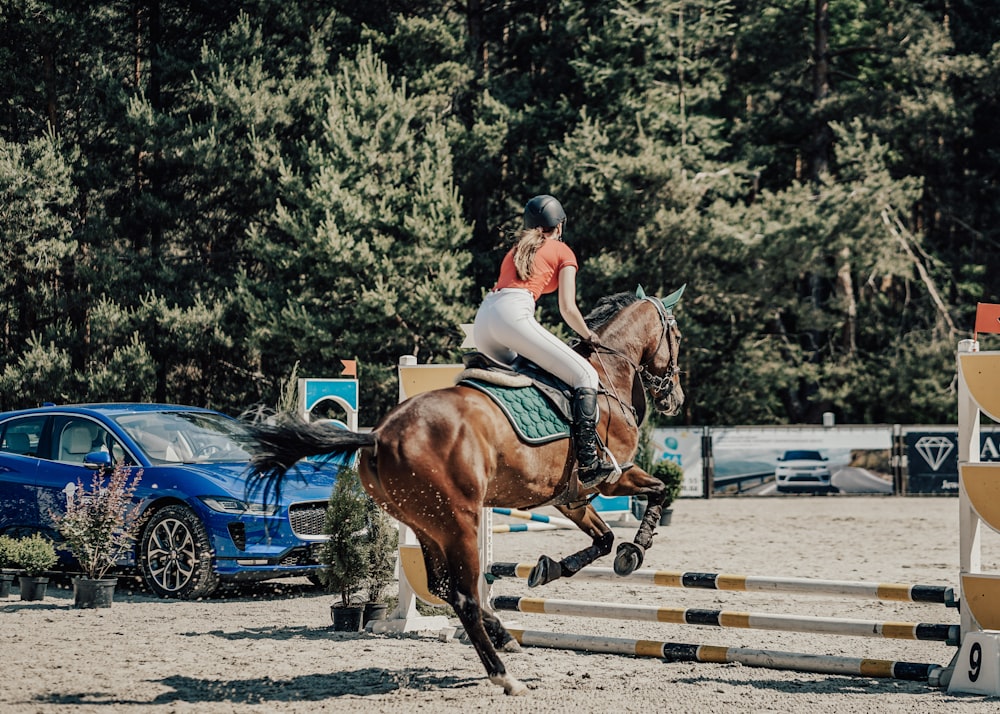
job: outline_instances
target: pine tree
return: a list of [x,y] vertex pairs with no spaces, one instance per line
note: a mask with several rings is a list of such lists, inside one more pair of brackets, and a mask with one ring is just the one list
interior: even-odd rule
[[473,307],[468,300],[467,253],[463,248],[469,236],[451,174],[451,156],[442,125],[420,113],[420,103],[410,100],[404,86],[397,86],[371,48],[363,48],[354,60],[343,64],[327,96],[321,133],[308,137],[302,163],[283,163],[281,194],[273,219],[252,233],[251,244],[260,260],[241,280],[256,329],[256,345],[267,371],[285,371],[297,360],[304,375],[329,375],[342,358],[359,359],[364,377],[362,402],[377,412],[387,409],[395,396],[389,388],[399,356],[412,353],[422,361],[456,358],[461,335],[458,325],[471,319]]

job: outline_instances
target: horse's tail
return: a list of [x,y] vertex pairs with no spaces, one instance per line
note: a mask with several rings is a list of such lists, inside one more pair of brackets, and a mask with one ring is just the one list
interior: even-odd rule
[[362,448],[376,445],[376,436],[372,433],[360,433],[347,430],[320,422],[311,423],[298,419],[288,419],[272,424],[256,424],[246,425],[250,450],[252,454],[250,463],[251,471],[248,481],[248,490],[256,491],[262,485],[264,494],[273,493],[277,496],[280,492],[281,483],[295,463],[306,457],[323,455],[329,459],[347,456]]

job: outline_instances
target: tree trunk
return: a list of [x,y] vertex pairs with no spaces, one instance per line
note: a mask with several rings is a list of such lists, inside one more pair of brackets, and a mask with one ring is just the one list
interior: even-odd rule
[[821,179],[828,171],[828,159],[832,137],[831,131],[824,117],[825,113],[824,104],[829,95],[829,0],[814,0],[814,41],[812,82],[813,86],[813,130],[808,149],[807,162],[808,179],[815,182]]

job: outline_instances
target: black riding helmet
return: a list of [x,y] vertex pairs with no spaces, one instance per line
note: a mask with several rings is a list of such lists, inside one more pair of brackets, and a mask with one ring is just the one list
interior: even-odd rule
[[550,195],[538,195],[529,200],[525,206],[524,213],[524,224],[527,229],[540,227],[547,230],[553,229],[562,222],[566,221],[566,213],[557,199]]

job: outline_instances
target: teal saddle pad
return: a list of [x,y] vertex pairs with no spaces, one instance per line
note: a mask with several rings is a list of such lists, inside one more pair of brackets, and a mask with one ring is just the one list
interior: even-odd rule
[[533,386],[519,387],[507,387],[489,383],[474,379],[462,379],[459,383],[479,390],[486,394],[498,405],[508,418],[520,439],[530,444],[541,444],[569,437],[571,433],[569,423],[565,418],[539,390]]

